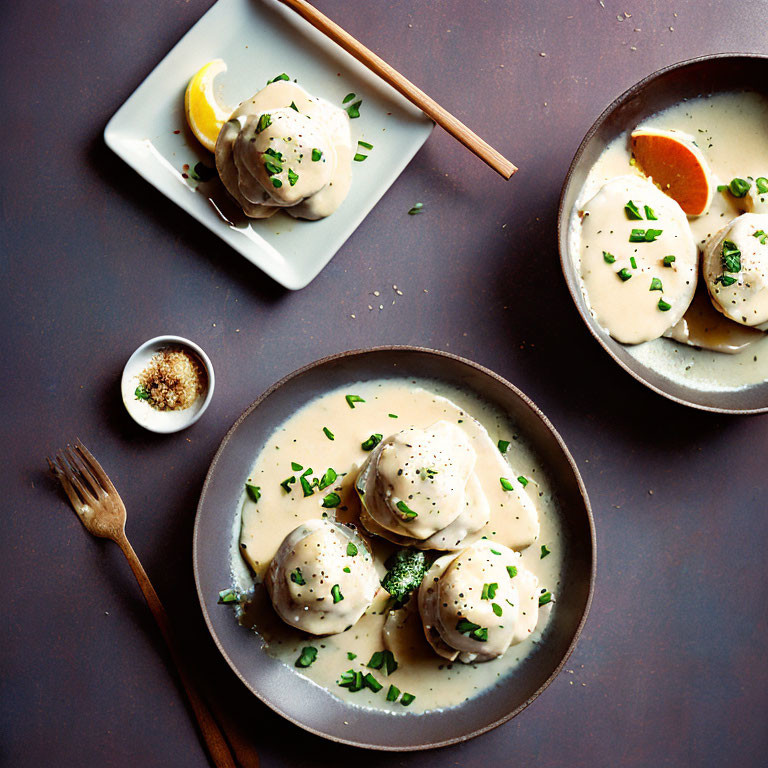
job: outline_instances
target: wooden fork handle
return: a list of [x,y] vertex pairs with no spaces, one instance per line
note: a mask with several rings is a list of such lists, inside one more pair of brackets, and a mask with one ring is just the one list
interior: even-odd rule
[[225,738],[206,705],[198,694],[189,674],[185,663],[179,652],[171,631],[170,624],[167,614],[139,559],[125,535],[115,540],[123,552],[143,593],[152,614],[167,645],[183,686],[196,718],[206,746],[216,768],[237,768]]

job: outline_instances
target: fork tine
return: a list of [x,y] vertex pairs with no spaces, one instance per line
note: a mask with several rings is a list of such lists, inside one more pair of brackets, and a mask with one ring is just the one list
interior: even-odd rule
[[78,496],[65,471],[58,461],[47,458],[48,463],[51,471],[60,483],[75,510],[79,515],[79,509],[83,504],[83,500]]
[[[87,489],[78,476],[76,472],[69,463],[66,454],[63,450],[57,455],[58,462],[63,471],[63,478],[79,495],[82,500],[78,502],[79,505],[88,504],[92,505],[97,503],[96,497]],[[72,500],[71,494],[69,499]]]
[[69,465],[75,470],[81,481],[85,481],[90,488],[93,495],[97,497],[104,493],[103,489],[100,485],[98,481],[80,456],[76,452],[71,445],[67,445],[65,452]]
[[98,480],[102,488],[109,494],[117,494],[117,490],[107,474],[100,464],[79,439],[76,439],[75,446],[85,463]]

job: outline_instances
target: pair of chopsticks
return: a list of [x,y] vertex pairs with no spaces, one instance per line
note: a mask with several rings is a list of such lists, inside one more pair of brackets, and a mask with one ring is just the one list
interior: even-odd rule
[[517,170],[516,166],[478,136],[460,121],[383,60],[305,0],[280,0],[376,74],[424,112],[429,117],[507,180]]

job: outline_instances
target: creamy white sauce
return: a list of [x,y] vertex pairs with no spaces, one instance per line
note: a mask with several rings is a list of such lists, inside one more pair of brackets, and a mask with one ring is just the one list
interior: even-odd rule
[[267,218],[281,208],[296,218],[315,220],[331,215],[345,199],[351,183],[352,148],[349,118],[345,111],[322,99],[311,96],[301,87],[291,81],[279,80],[268,85],[237,108],[222,128],[216,146],[216,167],[223,184],[249,218]]
[[[366,531],[358,522],[360,506],[354,483],[357,472],[369,455],[360,445],[372,434],[390,435],[409,427],[426,428],[444,419],[462,430],[476,452],[475,475],[489,502],[490,518],[486,526],[467,538],[462,547],[485,536],[489,541],[521,550],[519,568],[535,576],[537,593],[546,588],[557,597],[562,565],[563,543],[557,518],[557,510],[547,478],[514,426],[506,417],[475,397],[432,381],[386,380],[353,383],[309,402],[274,432],[257,456],[248,482],[261,488],[261,496],[256,504],[245,495],[233,529],[233,571],[236,587],[248,590],[256,580],[253,600],[239,620],[259,633],[265,651],[348,703],[403,714],[455,706],[502,680],[537,646],[553,605],[540,608],[538,625],[530,627],[518,619],[512,646],[499,658],[481,663],[451,662],[437,655],[426,640],[414,595],[404,609],[387,611],[389,594],[381,588],[363,617],[346,632],[322,637],[308,635],[284,623],[276,614],[260,582],[286,536],[304,522],[322,517],[355,524],[371,549],[379,579],[385,575],[384,561],[398,546]],[[341,475],[333,486],[305,497],[299,487],[298,476],[311,467],[318,478],[331,466]],[[340,675],[349,669],[372,673],[384,687],[377,694],[366,688],[354,693],[337,685]],[[389,676],[365,666],[375,651],[392,650],[400,667]],[[408,708],[385,700],[390,684],[417,697]],[[299,670],[293,666],[302,649],[310,644],[319,650],[312,666]],[[341,495],[341,504],[336,509],[323,509],[321,500],[329,490]],[[355,394],[366,400],[351,409],[344,395]],[[298,480],[287,494],[279,483],[293,475]],[[505,457],[497,450],[498,439],[509,440],[510,447]],[[515,481],[513,492],[502,489],[500,475]],[[540,545],[545,544],[552,553],[542,559]],[[516,479],[522,475],[530,481],[525,487]],[[322,427],[330,429],[335,439],[329,440]],[[292,469],[291,461],[303,466],[301,471]],[[443,555],[448,563],[456,554]]]
[[[688,315],[668,333],[674,338],[661,338],[627,347],[627,351],[640,362],[668,378],[703,391],[721,391],[736,390],[768,380],[768,337],[756,335],[726,319],[713,308],[711,312],[695,300]],[[768,175],[768,99],[754,92],[732,92],[699,97],[682,102],[643,121],[641,126],[678,130],[693,137],[711,169],[714,186],[726,184],[734,177],[748,178]],[[630,163],[629,130],[612,141],[590,171],[572,212],[569,235],[570,255],[578,271],[582,268],[580,254],[582,250],[580,210],[609,179],[628,174],[641,175]],[[765,201],[754,195],[741,200],[716,191],[706,214],[688,219],[695,242],[700,249],[745,209],[760,211]],[[717,345],[725,354],[680,343],[685,341]],[[636,222],[646,228],[653,222]]]

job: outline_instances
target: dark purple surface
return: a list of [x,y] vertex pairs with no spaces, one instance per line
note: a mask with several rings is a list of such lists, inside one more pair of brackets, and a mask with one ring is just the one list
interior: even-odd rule
[[[221,707],[249,730],[266,766],[336,765],[361,759],[371,766],[518,765],[557,766],[763,765],[768,747],[767,593],[765,576],[767,417],[727,418],[683,409],[645,389],[617,367],[589,336],[573,306],[560,274],[555,241],[556,206],[562,178],[584,132],[611,98],[657,67],[698,54],[730,50],[767,52],[764,2],[599,3],[470,1],[390,2],[319,0],[317,4],[509,156],[522,170],[507,184],[439,130],[339,254],[311,285],[297,294],[283,291],[139,178],[106,149],[100,135],[108,118],[210,3],[206,2],[38,3],[6,3],[0,33],[0,100],[5,148],[1,168],[4,502],[0,518],[2,621],[0,629],[0,764],[12,766],[203,766],[207,763],[147,608],[117,547],[88,537],[44,472],[44,456],[79,435],[103,463],[128,505],[128,534]],[[191,573],[191,533],[197,499],[210,458],[229,425],[262,390],[297,366],[342,349],[385,343],[416,343],[466,355],[508,378],[534,399],[558,428],[581,468],[596,513],[599,576],[592,613],[568,669],[527,711],[504,727],[459,747],[415,755],[364,754],[305,734],[254,701],[220,659],[201,619]],[[122,365],[139,342],[161,333],[178,333],[201,343],[217,368],[217,393],[206,415],[188,432],[164,438],[143,432],[124,415],[117,388]],[[382,291],[384,311],[368,312],[374,290]],[[423,216],[405,215],[416,200],[425,202]]]

